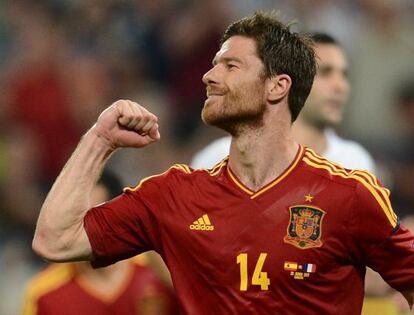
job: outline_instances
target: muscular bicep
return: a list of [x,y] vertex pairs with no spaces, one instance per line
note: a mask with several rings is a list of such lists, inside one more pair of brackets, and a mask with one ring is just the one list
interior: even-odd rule
[[[66,262],[67,261],[93,260],[95,256],[92,250],[91,244],[83,224],[81,224],[73,234],[71,241],[67,243],[69,244],[62,253],[62,261]],[[65,241],[62,242],[65,243]]]
[[83,221],[73,225],[65,231],[61,232],[58,234],[50,229],[37,230],[32,244],[33,250],[40,256],[50,262],[64,262],[86,260],[93,260],[94,256],[89,239],[83,225]]

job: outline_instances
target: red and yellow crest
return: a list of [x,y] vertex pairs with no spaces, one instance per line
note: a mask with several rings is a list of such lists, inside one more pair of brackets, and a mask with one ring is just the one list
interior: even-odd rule
[[322,221],[325,214],[325,211],[315,207],[306,205],[297,205],[289,208],[290,214],[290,222],[287,230],[287,234],[284,238],[284,242],[291,244],[301,249],[313,248],[322,246],[321,236],[322,234]]

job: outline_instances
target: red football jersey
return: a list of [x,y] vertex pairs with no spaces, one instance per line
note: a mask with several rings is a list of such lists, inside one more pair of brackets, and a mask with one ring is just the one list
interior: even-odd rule
[[296,158],[283,174],[257,192],[251,191],[238,180],[224,160],[211,170],[193,170],[184,165],[175,165],[163,174],[145,179],[137,187],[125,190],[122,195],[89,211],[85,218],[85,227],[96,257],[95,266],[102,266],[153,248],[161,254],[171,273],[183,313],[189,315],[210,314],[320,314],[360,314],[363,300],[365,267],[369,266],[380,273],[389,284],[399,290],[414,287],[414,236],[399,223],[389,201],[389,191],[383,187],[374,176],[364,171],[345,169],[317,155],[311,150],[300,147]]
[[178,315],[176,302],[171,291],[159,280],[151,269],[133,260],[128,265],[128,270],[122,282],[111,292],[104,293],[95,289],[94,284],[80,273],[74,264],[55,264],[48,267],[34,278],[27,287],[22,315],[79,315],[83,314],[94,315],[146,315],[151,314]]

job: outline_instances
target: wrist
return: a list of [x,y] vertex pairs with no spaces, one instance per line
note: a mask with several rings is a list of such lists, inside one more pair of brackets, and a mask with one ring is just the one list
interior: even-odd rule
[[116,150],[118,148],[110,141],[109,137],[106,136],[102,133],[98,131],[96,125],[94,125],[91,129],[87,131],[87,132],[84,136],[85,138],[89,138],[95,143],[93,144],[97,146],[109,154],[110,154]]

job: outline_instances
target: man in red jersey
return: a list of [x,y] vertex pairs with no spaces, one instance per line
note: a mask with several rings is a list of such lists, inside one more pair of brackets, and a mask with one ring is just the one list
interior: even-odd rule
[[395,288],[403,292],[411,305],[414,295],[414,236],[398,222],[389,200],[389,193],[370,172],[346,170],[296,143],[291,136],[291,125],[299,113],[310,91],[316,70],[314,52],[306,38],[292,32],[272,15],[257,13],[230,25],[223,35],[220,49],[213,60],[213,68],[204,75],[203,80],[207,87],[207,95],[202,114],[205,123],[222,128],[233,135],[229,158],[210,170],[194,170],[184,165],[175,165],[164,173],[146,179],[108,203],[90,209],[88,194],[100,171],[112,153],[119,147],[142,147],[160,139],[156,116],[132,101],[117,101],[103,112],[97,122],[83,138],[46,199],[40,213],[32,248],[39,254],[51,261],[90,260],[96,266],[104,266],[152,248],[160,253],[170,270],[183,314],[359,314],[362,306],[365,267],[369,266],[376,270]]
[[[80,314],[97,315],[114,314],[123,315],[177,315],[179,311],[171,289],[161,282],[150,266],[148,255],[144,254],[101,269],[92,269],[89,263],[85,262],[58,264],[52,264],[34,277],[27,286],[21,315],[45,315],[49,314],[70,315]],[[92,204],[99,204],[106,201],[115,196],[121,191],[122,187],[118,179],[112,173],[105,171],[90,195]]]

